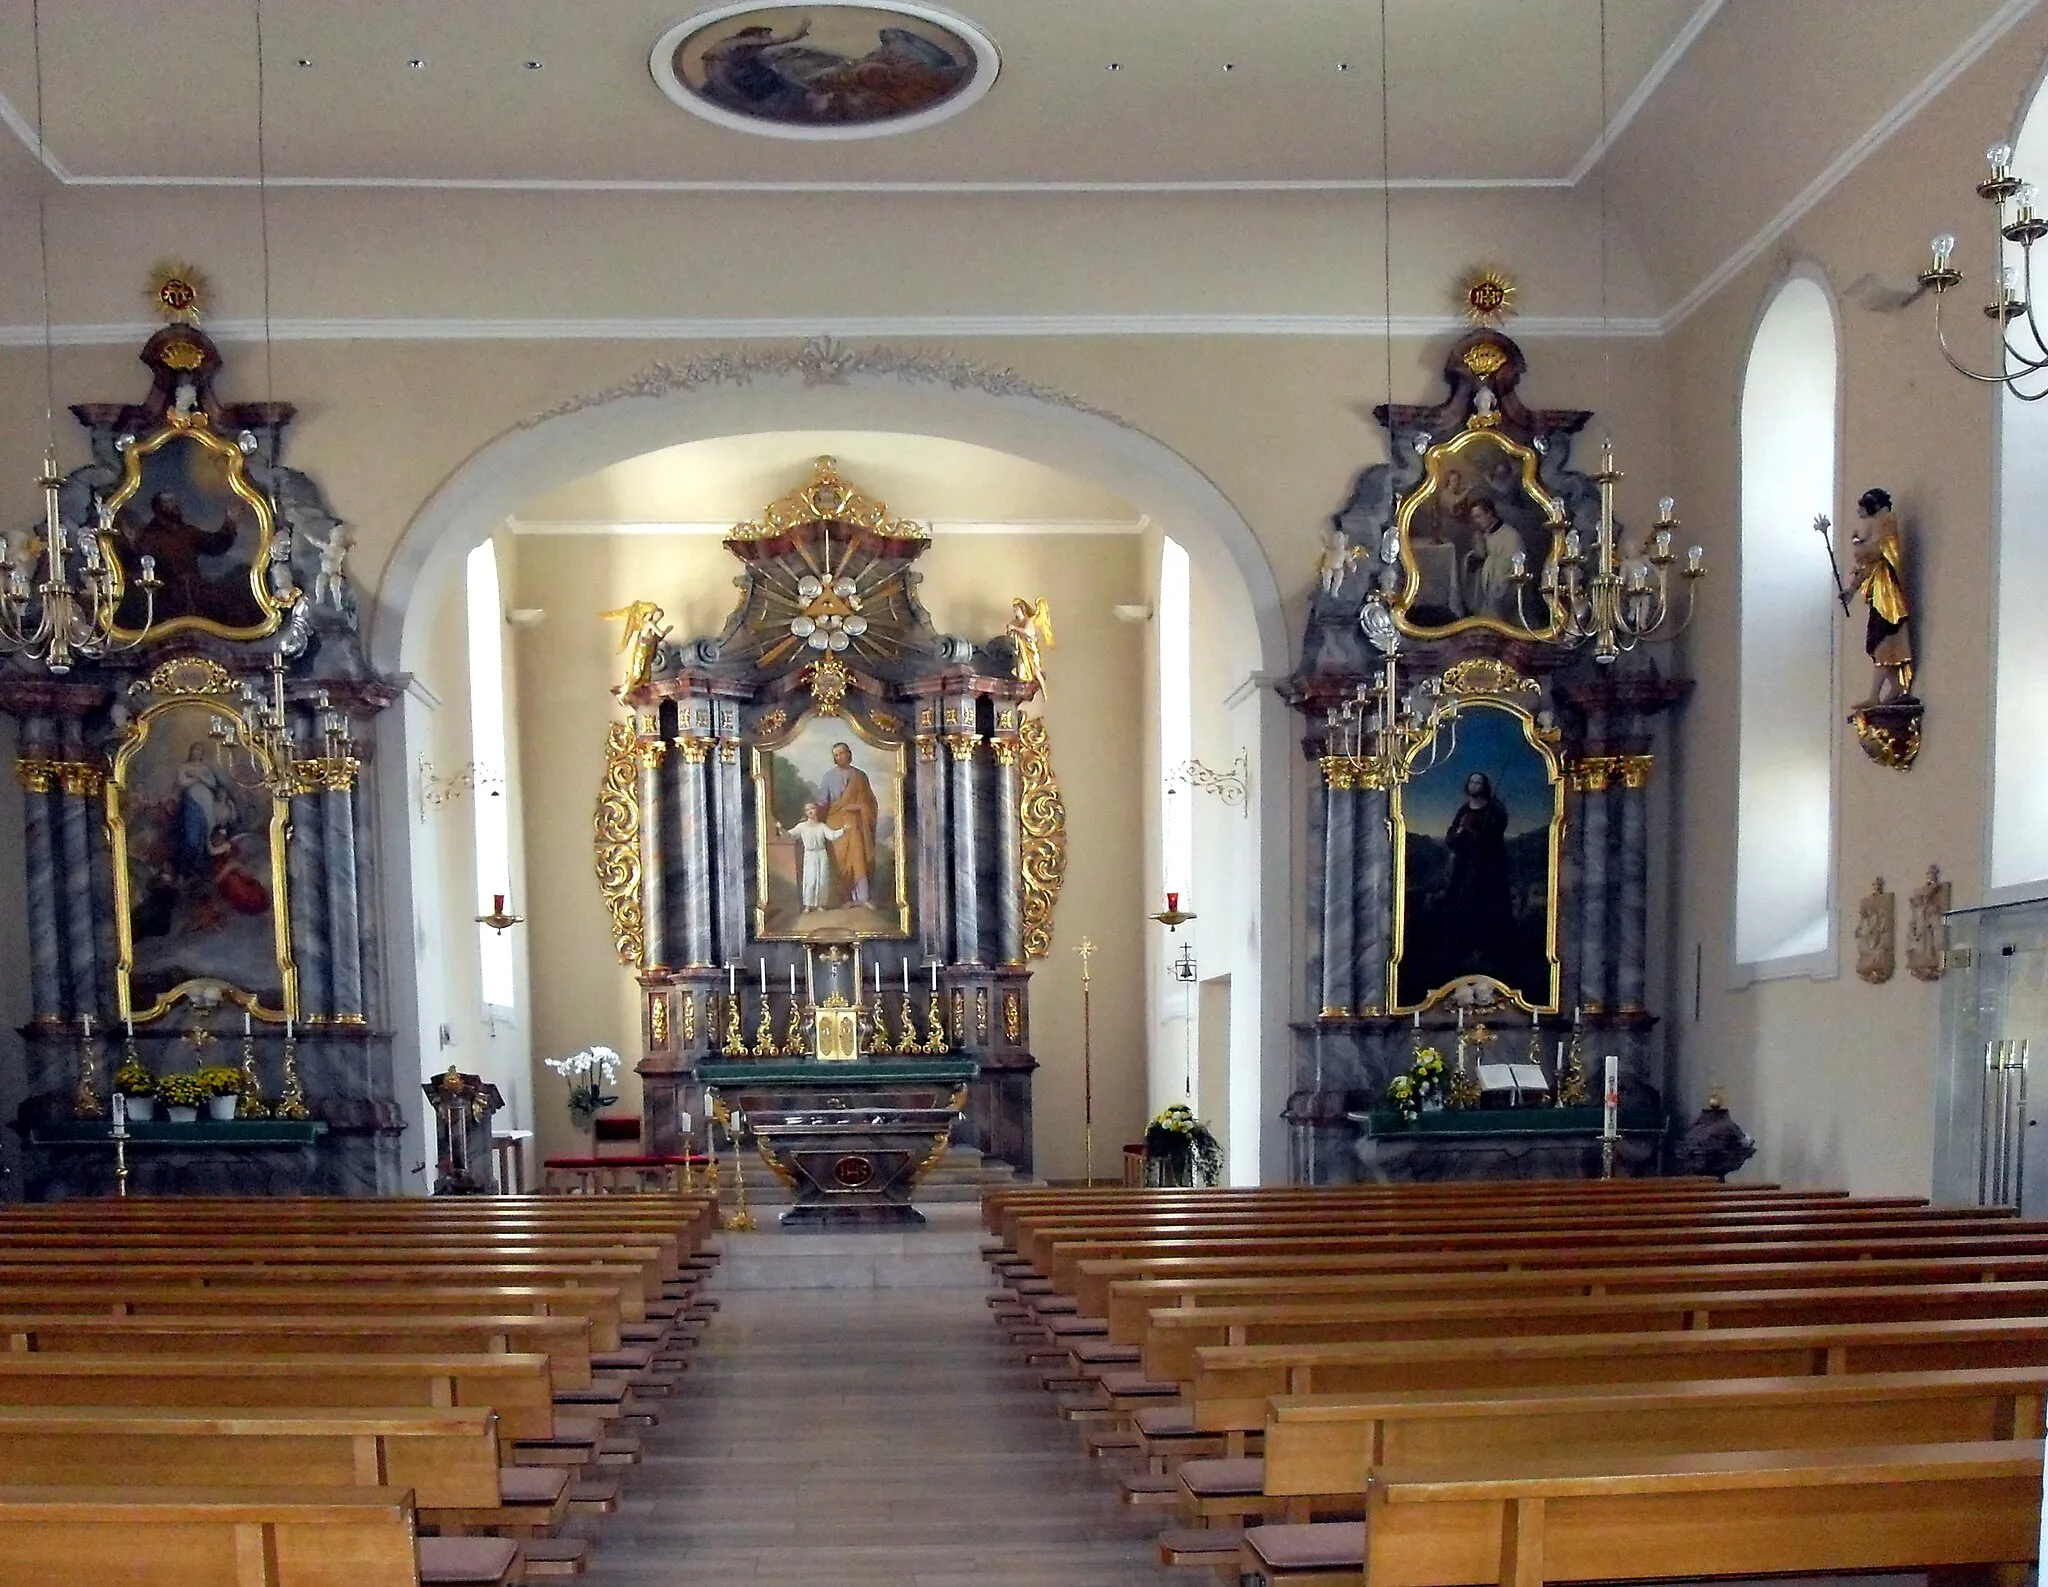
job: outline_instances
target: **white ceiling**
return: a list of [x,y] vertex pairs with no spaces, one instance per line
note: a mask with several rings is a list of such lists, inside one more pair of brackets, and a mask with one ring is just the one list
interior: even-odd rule
[[834,456],[842,478],[899,514],[954,529],[983,527],[1049,532],[1137,530],[1141,516],[1127,500],[1066,474],[1009,454],[957,441],[892,433],[848,431],[783,431],[693,442],[641,455],[578,479],[521,506],[513,525],[520,532],[608,532],[615,529],[722,529],[757,516],[764,506],[808,481],[814,457]]
[[[1380,173],[1379,7],[1366,0],[972,0],[956,7],[993,37],[1004,63],[992,93],[969,113],[925,131],[852,143],[788,143],[721,128],[682,111],[659,93],[646,66],[654,39],[700,6],[671,0],[376,0],[263,0],[265,159],[272,178],[303,180],[550,182],[1319,183],[1376,180]],[[251,179],[257,174],[255,0],[42,0],[47,148],[66,175],[88,181]],[[1583,170],[1601,134],[1600,0],[1388,0],[1394,177],[1421,182],[1563,182]],[[1609,0],[1609,108],[1624,113],[1659,79],[1723,0]],[[22,134],[32,126],[36,101],[30,0],[0,0],[0,85]]]

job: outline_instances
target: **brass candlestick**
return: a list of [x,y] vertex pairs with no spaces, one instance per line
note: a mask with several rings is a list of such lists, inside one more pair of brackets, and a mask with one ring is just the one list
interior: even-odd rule
[[253,1032],[245,1032],[242,1039],[241,1073],[242,1077],[241,1090],[236,1109],[236,1117],[243,1119],[259,1119],[271,1117],[271,1110],[263,1100],[256,1065],[256,1050]]
[[894,1050],[887,1024],[883,993],[878,985],[872,1000],[869,1015],[870,1031],[866,1051],[876,1055],[888,1054]]
[[897,1037],[893,1050],[896,1055],[916,1055],[922,1050],[916,1027],[916,1016],[911,994],[907,990],[899,996],[899,1025]]
[[748,1049],[743,1029],[739,997],[735,990],[726,993],[726,1016],[722,1049],[727,1057],[748,1057]]
[[803,1003],[793,992],[790,997],[788,1017],[782,1051],[782,1055],[790,1057],[801,1057],[809,1051]]
[[760,1014],[752,1049],[752,1055],[761,1058],[770,1058],[778,1055],[778,1044],[774,1029],[769,998],[764,990],[760,1000]]
[[292,1121],[305,1121],[309,1116],[297,1063],[297,1043],[294,1035],[288,1033],[283,1046],[282,1067],[283,1082],[280,1098],[274,1109],[275,1118]]
[[927,1034],[921,1050],[928,1055],[944,1055],[950,1050],[941,995],[934,989],[930,994],[926,1017]]
[[98,1088],[97,1067],[97,1052],[92,1042],[90,1031],[90,1016],[85,1016],[78,1046],[78,1079],[73,1101],[74,1117],[93,1119],[100,1117],[102,1110]]

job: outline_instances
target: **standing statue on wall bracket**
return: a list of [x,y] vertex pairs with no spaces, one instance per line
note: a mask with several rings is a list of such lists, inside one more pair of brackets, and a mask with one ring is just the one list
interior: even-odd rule
[[1858,522],[1850,541],[1850,580],[1844,584],[1829,535],[1831,521],[1825,514],[1817,516],[1813,525],[1827,543],[1838,598],[1846,614],[1859,594],[1868,608],[1864,646],[1874,668],[1871,694],[1848,715],[1865,753],[1879,764],[1907,770],[1918,755],[1923,704],[1912,691],[1914,672],[1910,603],[1905,589],[1903,539],[1891,496],[1885,489],[1872,487],[1858,499]]
[[1012,603],[1012,616],[1002,632],[1013,640],[1016,658],[1014,675],[1019,682],[1037,684],[1042,694],[1047,682],[1043,653],[1055,647],[1049,603],[1043,596],[1033,600],[1017,596]]
[[654,661],[662,641],[670,631],[662,608],[651,601],[637,600],[624,607],[602,613],[602,620],[623,622],[618,653],[628,656],[620,689],[627,690],[644,686],[650,681]]

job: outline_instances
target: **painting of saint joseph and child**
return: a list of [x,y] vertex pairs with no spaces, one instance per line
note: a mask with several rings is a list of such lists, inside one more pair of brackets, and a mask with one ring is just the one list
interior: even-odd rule
[[764,939],[823,940],[906,936],[909,929],[906,880],[901,850],[903,750],[870,746],[842,719],[808,719],[786,745],[755,753],[757,816],[761,831],[757,893],[757,935]]
[[1470,976],[1493,981],[1536,1009],[1553,1008],[1556,998],[1552,900],[1555,894],[1557,788],[1547,756],[1530,739],[1525,719],[1511,711],[1470,705],[1457,716],[1455,749],[1405,784],[1399,792],[1403,828],[1401,928],[1397,938],[1396,1008],[1417,1008],[1440,988]]

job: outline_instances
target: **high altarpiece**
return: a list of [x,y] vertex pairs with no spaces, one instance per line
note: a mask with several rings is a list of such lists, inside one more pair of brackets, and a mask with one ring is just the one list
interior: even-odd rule
[[710,1115],[747,1114],[769,1164],[811,1198],[875,1196],[892,1174],[899,1202],[946,1144],[944,1127],[929,1132],[929,1151],[887,1153],[833,1125],[847,1112],[961,1121],[953,1138],[1028,1174],[1032,1164],[1030,961],[1046,954],[1064,865],[1064,820],[1041,714],[1043,604],[1019,600],[1006,631],[985,641],[939,633],[916,598],[928,530],[873,501],[820,458],[810,480],[725,537],[738,568],[739,603],[718,635],[677,639],[651,602],[624,608],[626,677],[615,693],[632,718],[613,726],[595,823],[597,875],[611,910],[617,952],[643,988],[643,1125],[649,1151],[680,1151]]
[[[139,352],[151,383],[140,400],[74,405],[91,461],[52,484],[68,555],[109,574],[108,647],[99,655],[0,665],[0,708],[19,723],[17,774],[24,790],[28,980],[25,1095],[15,1117],[28,1199],[111,1193],[116,1183],[112,1099],[117,1088],[137,1102],[121,1165],[135,1192],[393,1194],[405,1189],[399,1143],[404,1127],[384,1006],[372,820],[361,794],[374,718],[398,697],[402,681],[375,674],[358,644],[360,598],[345,569],[350,537],[311,478],[281,462],[295,408],[284,402],[224,403],[214,391],[222,354],[189,313],[177,314]],[[43,526],[7,538],[16,601],[49,575],[53,551]],[[205,1081],[227,1090],[212,1119],[176,1099]],[[145,1099],[169,1105],[144,1123]]]
[[[1655,1172],[1665,1121],[1648,994],[1650,849],[1655,720],[1690,696],[1691,681],[1665,675],[1625,629],[1609,654],[1579,622],[1605,555],[1613,610],[1653,629],[1664,625],[1673,519],[1668,507],[1637,553],[1621,549],[1611,460],[1582,472],[1572,454],[1591,413],[1527,407],[1517,392],[1527,368],[1522,348],[1495,329],[1476,329],[1449,349],[1442,401],[1374,409],[1390,440],[1390,461],[1363,469],[1329,527],[1298,666],[1284,692],[1304,718],[1303,748],[1318,771],[1311,809],[1305,1019],[1297,1024],[1288,1117],[1295,1180],[1561,1176],[1602,1172],[1604,1060],[1617,1058],[1619,1127],[1609,1151],[1615,1173]],[[1444,1060],[1447,1106],[1415,1109],[1397,1081],[1426,1049]],[[1681,573],[1688,602],[1701,566],[1696,553]]]

